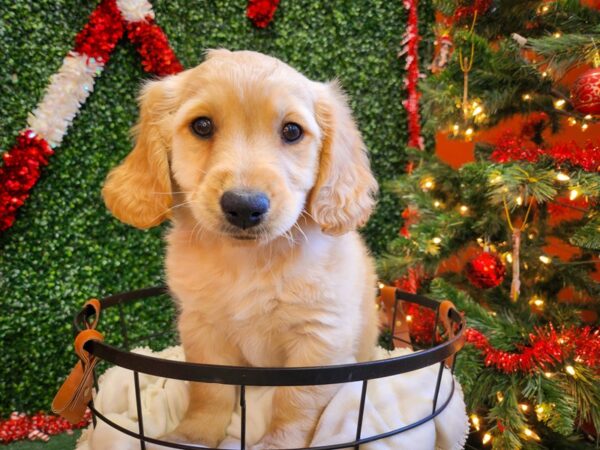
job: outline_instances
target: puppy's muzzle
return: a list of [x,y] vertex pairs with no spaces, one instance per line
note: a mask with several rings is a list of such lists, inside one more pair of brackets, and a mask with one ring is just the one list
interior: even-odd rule
[[238,190],[231,190],[224,193],[220,200],[220,206],[228,222],[235,226],[244,230],[255,226],[261,223],[265,217],[270,207],[270,200],[264,193],[252,191]]

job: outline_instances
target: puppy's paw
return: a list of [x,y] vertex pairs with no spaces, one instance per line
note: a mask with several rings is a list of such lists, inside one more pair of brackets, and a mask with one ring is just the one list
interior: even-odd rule
[[187,418],[182,421],[175,430],[160,439],[168,442],[200,444],[212,448],[216,448],[220,442],[225,438],[225,430],[218,427],[213,426],[200,418],[195,417],[193,418]]

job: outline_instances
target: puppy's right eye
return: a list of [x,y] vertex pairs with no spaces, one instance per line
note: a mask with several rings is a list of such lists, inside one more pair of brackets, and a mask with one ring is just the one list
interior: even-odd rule
[[303,133],[302,128],[298,124],[291,122],[284,124],[281,133],[283,138],[285,142],[289,143],[293,143],[298,141],[302,137]]
[[213,123],[211,119],[206,117],[201,117],[194,120],[191,124],[191,129],[194,134],[200,137],[205,139],[211,137],[214,132],[214,127]]

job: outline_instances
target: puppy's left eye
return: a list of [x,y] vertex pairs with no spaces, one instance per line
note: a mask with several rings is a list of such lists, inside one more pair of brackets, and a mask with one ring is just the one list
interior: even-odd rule
[[295,123],[291,122],[285,124],[282,129],[281,133],[283,138],[287,143],[291,143],[296,142],[302,137],[303,133],[301,126]]

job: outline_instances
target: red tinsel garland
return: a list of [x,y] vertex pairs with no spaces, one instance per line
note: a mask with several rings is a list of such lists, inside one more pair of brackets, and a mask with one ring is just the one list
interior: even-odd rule
[[529,346],[524,346],[520,352],[509,352],[500,350],[491,346],[486,336],[477,330],[470,328],[465,331],[467,341],[483,352],[485,364],[505,373],[523,372],[527,373],[537,370],[549,370],[558,364],[577,362],[584,364],[590,367],[597,367],[600,363],[600,330],[593,330],[589,327],[579,328],[570,328],[558,332],[550,325],[547,329],[536,329],[536,334],[529,334]]
[[481,15],[487,11],[492,5],[492,0],[475,0],[471,6],[461,6],[457,7],[455,11],[453,16],[453,20],[459,22],[467,19],[471,19],[474,15],[474,14]]
[[600,172],[600,145],[594,143],[589,141],[582,147],[573,142],[555,144],[551,147],[547,148],[541,148],[532,143],[526,142],[522,137],[518,136],[511,132],[506,132],[499,138],[491,155],[491,160],[502,163],[513,161],[521,161],[536,162],[541,156],[546,156],[554,160],[558,165],[567,163],[575,167],[578,167],[589,172]]
[[546,150],[545,153],[552,158],[559,164],[564,163],[568,163],[580,167],[584,170],[590,172],[600,172],[600,146],[589,141],[582,147],[578,146],[575,142],[565,143],[559,143]]
[[56,435],[65,432],[72,432],[72,430],[82,428],[89,424],[91,418],[91,414],[88,409],[82,421],[74,425],[70,424],[67,420],[59,416],[45,414],[40,412],[31,416],[21,413],[13,412],[9,418],[5,420],[0,420],[0,443],[5,444],[24,439],[48,441],[50,435]]
[[110,55],[119,40],[123,36],[124,30],[124,26],[121,14],[116,4],[115,0],[104,0],[100,4],[92,13],[89,21],[77,35],[75,39],[75,46],[74,51],[80,54],[84,54],[91,58],[95,58],[105,63],[109,60]]
[[137,47],[138,52],[141,56],[143,69],[147,72],[162,76],[174,74],[181,72],[183,68],[169,44],[167,37],[159,26],[155,24],[152,18],[147,17],[145,22],[135,22],[126,24],[128,37]]
[[259,28],[266,28],[271,22],[279,4],[279,0],[249,0],[248,2],[246,14],[255,26]]
[[41,175],[41,167],[48,165],[48,157],[54,153],[46,141],[38,136],[32,130],[26,130],[20,133],[13,148],[3,154],[4,165],[0,169],[0,231],[7,229],[13,224],[17,209],[24,204],[29,195],[29,192]]
[[408,12],[408,19],[407,28],[403,42],[404,47],[400,55],[406,54],[406,65],[407,75],[404,81],[408,94],[408,98],[402,102],[408,113],[408,126],[409,136],[408,145],[412,147],[423,149],[424,146],[421,134],[421,129],[419,111],[419,102],[420,94],[417,88],[420,75],[418,61],[418,46],[420,39],[418,31],[418,19],[417,8],[418,0],[404,0],[404,5]]
[[[466,328],[465,335],[467,342],[473,345],[483,353],[485,365],[508,374],[517,372],[528,373],[538,370],[547,371],[559,364],[565,364],[577,362],[593,368],[600,367],[600,330],[589,327],[577,328],[573,327],[557,332],[551,324],[546,328],[538,328],[529,335],[529,343],[521,346],[520,350],[515,352],[508,352],[494,348],[484,334],[473,328]],[[410,327],[411,338],[420,343],[431,343],[435,314],[431,311],[413,304],[408,304],[404,311],[412,316]]]

